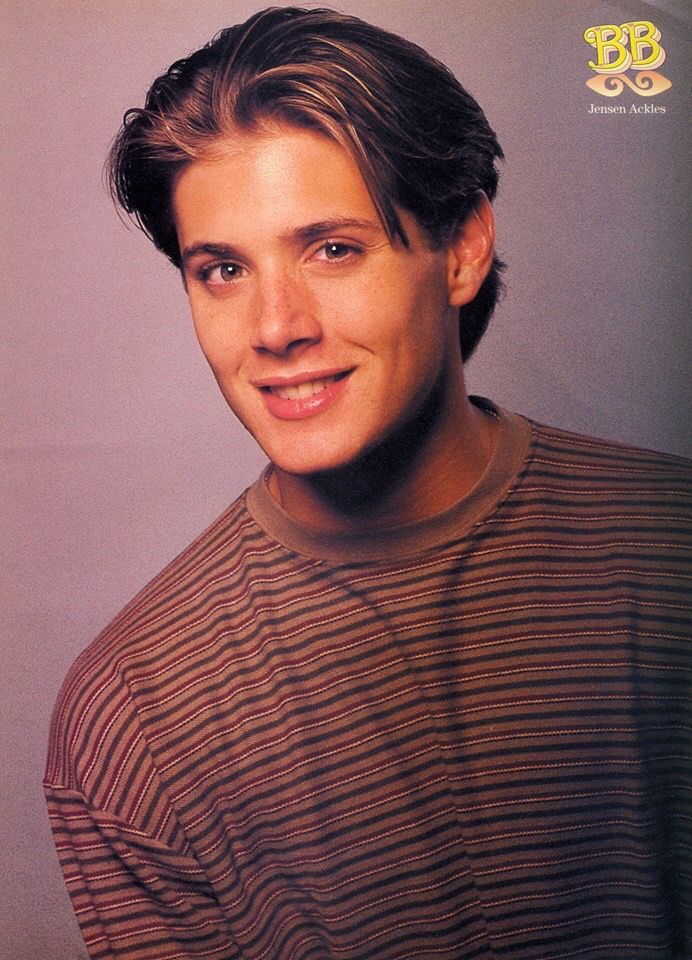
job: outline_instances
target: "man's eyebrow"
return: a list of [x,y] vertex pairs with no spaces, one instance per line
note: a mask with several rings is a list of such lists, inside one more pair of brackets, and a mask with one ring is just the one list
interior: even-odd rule
[[288,232],[282,239],[307,241],[327,237],[342,230],[355,229],[364,230],[371,233],[382,232],[382,227],[379,221],[355,218],[337,217],[326,220],[315,222]]
[[[350,229],[358,229],[372,234],[384,232],[379,221],[357,218],[337,217],[312,223],[292,229],[281,235],[281,240],[288,242],[309,242],[316,239],[325,238],[340,231]],[[234,260],[240,257],[239,251],[230,244],[213,242],[199,242],[186,247],[182,253],[182,262],[186,263],[197,256],[205,254],[219,258]]]
[[220,258],[231,260],[239,258],[239,254],[231,245],[222,243],[203,242],[199,242],[186,247],[182,252],[182,261],[185,263],[199,255],[205,254]]

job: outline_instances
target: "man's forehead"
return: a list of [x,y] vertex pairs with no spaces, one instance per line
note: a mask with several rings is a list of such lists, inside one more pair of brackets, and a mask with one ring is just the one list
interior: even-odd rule
[[267,162],[275,162],[274,158],[282,153],[281,145],[293,142],[313,143],[318,150],[321,145],[326,153],[332,153],[336,151],[343,154],[344,161],[357,165],[350,149],[328,132],[311,125],[294,122],[275,117],[257,119],[249,125],[235,124],[212,139],[206,139],[202,147],[193,157],[191,163],[212,164],[233,158],[240,158],[253,149],[260,157],[267,156]]
[[[357,164],[343,147],[320,133],[298,127],[273,125],[269,130],[243,132],[215,143],[213,149],[187,164],[177,175],[173,193],[173,207],[177,227],[185,232],[192,223],[195,235],[201,225],[218,233],[232,226],[241,218],[246,228],[271,230],[274,235],[284,237],[323,232],[324,224],[341,225],[372,231],[385,229]],[[218,239],[210,236],[187,236],[185,243]]]

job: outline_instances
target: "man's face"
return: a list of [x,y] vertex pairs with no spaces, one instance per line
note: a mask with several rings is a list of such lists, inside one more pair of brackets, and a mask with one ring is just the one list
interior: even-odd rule
[[174,189],[174,215],[184,263],[184,275],[198,339],[227,402],[276,466],[290,473],[305,474],[346,466],[407,424],[434,388],[444,397],[461,389],[457,310],[448,305],[448,251],[430,251],[414,218],[401,216],[411,246],[390,243],[354,160],[339,145],[316,133],[287,125],[223,141],[214,157],[193,162],[180,174]]

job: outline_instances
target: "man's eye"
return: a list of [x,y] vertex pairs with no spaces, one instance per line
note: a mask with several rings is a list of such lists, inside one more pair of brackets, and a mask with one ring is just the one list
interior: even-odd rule
[[242,269],[239,265],[232,262],[226,262],[202,268],[200,272],[201,279],[206,283],[212,286],[225,284],[240,278],[242,274]]
[[352,255],[360,252],[360,250],[354,246],[349,244],[335,241],[328,241],[317,252],[317,258],[334,262],[342,260]]

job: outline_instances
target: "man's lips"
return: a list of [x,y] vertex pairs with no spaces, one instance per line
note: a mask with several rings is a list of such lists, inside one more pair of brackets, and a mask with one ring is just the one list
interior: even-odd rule
[[280,419],[293,420],[301,420],[318,414],[329,408],[341,395],[346,387],[348,379],[353,369],[336,371],[318,371],[286,377],[276,377],[255,381],[255,386],[260,390],[269,412]]

